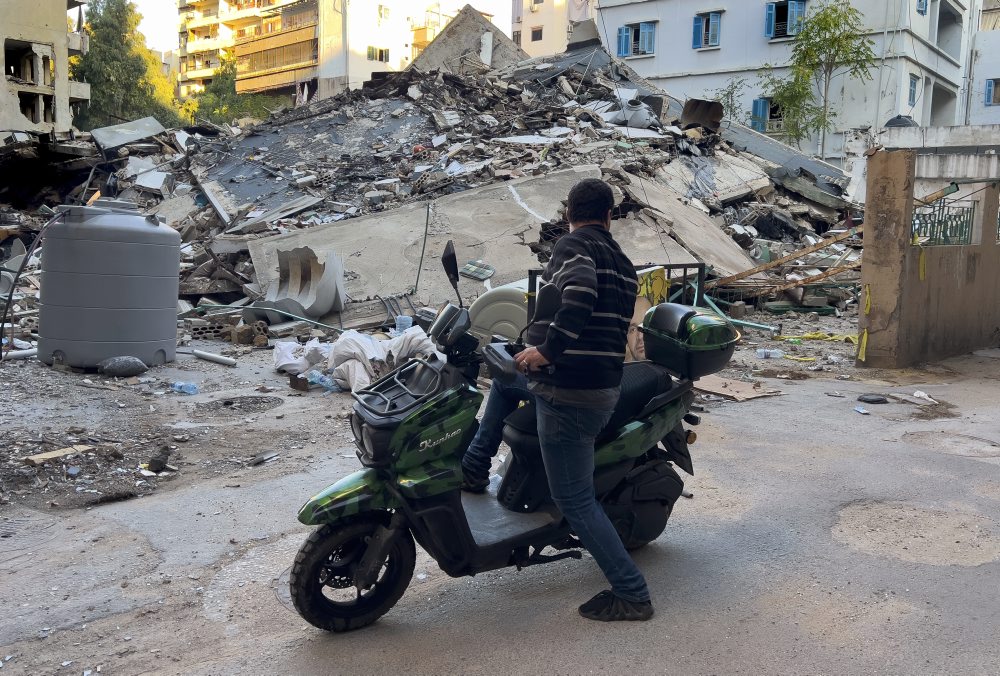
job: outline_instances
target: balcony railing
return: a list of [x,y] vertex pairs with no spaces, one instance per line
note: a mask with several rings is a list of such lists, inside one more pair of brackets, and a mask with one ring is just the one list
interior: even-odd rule
[[916,243],[933,246],[944,245],[971,245],[975,208],[975,203],[970,201],[942,200],[934,204],[915,208],[913,216],[913,236]]

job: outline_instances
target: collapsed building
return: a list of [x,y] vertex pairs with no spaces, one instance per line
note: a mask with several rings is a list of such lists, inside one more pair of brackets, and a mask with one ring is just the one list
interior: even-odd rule
[[[223,337],[247,343],[316,329],[365,328],[391,324],[394,317],[446,299],[452,291],[435,264],[447,240],[453,240],[471,281],[462,290],[471,299],[517,285],[567,227],[562,200],[575,181],[601,176],[616,189],[615,233],[636,265],[665,269],[663,296],[725,308],[739,322],[739,306],[778,299],[777,311],[837,312],[853,301],[860,258],[859,209],[851,201],[848,175],[722,117],[719,103],[694,100],[682,103],[654,87],[603,48],[592,26],[579,26],[566,53],[531,60],[470,7],[404,72],[378,74],[362,88],[278,113],[262,123],[244,129],[203,123],[181,130],[167,130],[151,118],[97,130],[63,146],[75,155],[57,166],[57,187],[25,189],[25,178],[0,191],[0,227],[6,238],[0,258],[19,252],[10,242],[28,238],[44,224],[51,202],[89,203],[100,196],[130,201],[179,232],[183,242],[178,316],[182,335]],[[11,314],[23,338],[36,328],[34,302],[39,280],[29,264]],[[37,155],[8,161],[38,161]],[[13,283],[7,263],[5,284]]]

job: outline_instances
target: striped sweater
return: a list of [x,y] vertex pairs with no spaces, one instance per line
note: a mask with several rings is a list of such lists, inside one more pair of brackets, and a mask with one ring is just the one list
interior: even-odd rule
[[638,286],[634,267],[607,229],[600,226],[584,226],[560,238],[553,249],[551,259],[541,277],[535,315],[526,335],[527,344],[534,345],[555,368],[553,373],[539,372],[530,374],[533,380],[568,389],[596,389],[620,386],[628,329],[633,315]]

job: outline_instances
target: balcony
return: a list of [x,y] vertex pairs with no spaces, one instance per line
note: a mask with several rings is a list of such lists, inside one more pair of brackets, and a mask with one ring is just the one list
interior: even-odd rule
[[181,56],[204,52],[215,52],[229,45],[228,41],[218,38],[204,38],[206,39],[190,40],[180,48],[180,54]]
[[179,77],[179,81],[198,80],[213,77],[220,64],[217,63],[213,65],[199,66],[180,73]]
[[189,13],[181,17],[181,30],[185,30],[218,24],[220,20],[218,13],[214,12],[196,13]]
[[89,37],[86,33],[78,32],[70,32],[68,35],[68,50],[70,56],[86,54],[89,49]]
[[68,83],[68,94],[70,102],[89,101],[91,97],[91,86],[89,83],[73,81],[71,79]]

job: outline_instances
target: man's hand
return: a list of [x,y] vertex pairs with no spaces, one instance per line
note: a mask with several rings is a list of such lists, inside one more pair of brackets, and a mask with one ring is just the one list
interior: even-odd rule
[[530,347],[518,353],[514,358],[520,370],[525,373],[538,370],[545,366],[549,365],[549,361],[534,347]]

